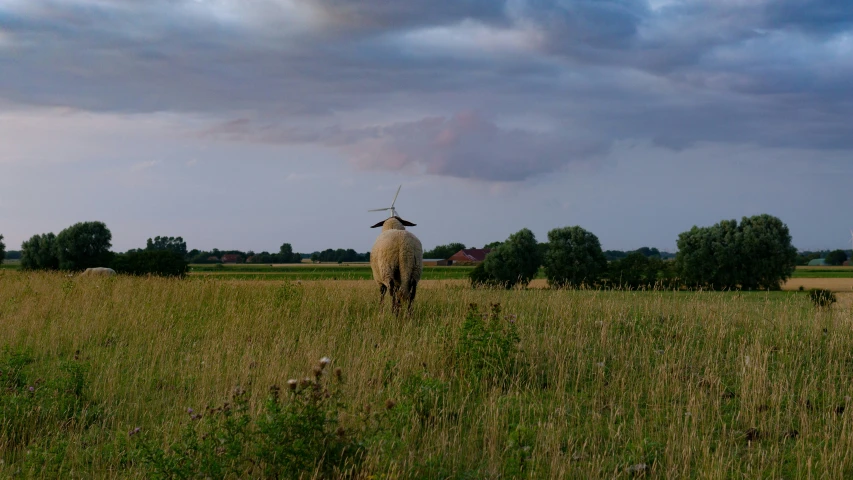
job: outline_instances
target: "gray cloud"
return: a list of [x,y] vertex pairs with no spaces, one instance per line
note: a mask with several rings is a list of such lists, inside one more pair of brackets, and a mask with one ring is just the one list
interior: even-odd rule
[[[853,149],[847,120],[853,112],[853,66],[850,61],[853,12],[845,0],[737,2],[706,0],[674,2],[656,10],[641,0],[470,0],[455,2],[369,0],[355,4],[338,0],[314,0],[289,9],[271,0],[246,3],[229,0],[135,2],[119,0],[96,2],[35,0],[0,8],[0,100],[33,105],[59,105],[87,110],[130,113],[166,111],[205,116],[218,126],[208,133],[244,141],[323,145],[338,149],[358,168],[412,170],[447,176],[515,181],[558,169],[577,159],[592,159],[617,140],[647,140],[676,149],[704,142],[827,149]],[[545,128],[509,128],[497,121],[518,116],[540,117]],[[514,48],[495,48],[489,43],[512,34],[524,39]],[[445,145],[438,140],[446,131],[455,140]],[[223,120],[244,117],[251,120],[224,125]]]
[[237,119],[216,126],[204,132],[202,136],[223,139],[284,144],[319,144],[335,148],[344,153],[355,167],[362,170],[398,170],[462,178],[509,182],[522,181],[534,176],[558,170],[572,163],[589,161],[607,150],[607,143],[578,132],[545,133],[515,128],[502,128],[476,112],[462,111],[450,117],[429,117],[419,120],[365,128],[347,129],[338,126],[312,130],[257,124],[247,119]]

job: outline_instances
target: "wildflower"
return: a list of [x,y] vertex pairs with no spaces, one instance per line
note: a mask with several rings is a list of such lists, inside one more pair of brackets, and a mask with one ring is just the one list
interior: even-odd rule
[[320,367],[324,369],[331,361],[329,358],[324,356],[324,357],[321,358],[319,362]]
[[136,427],[129,432],[129,436],[133,436],[137,434],[141,431],[141,427]]
[[34,392],[34,388],[33,386],[29,386],[29,388],[28,388],[30,392]]
[[188,408],[187,411],[188,414],[192,415],[194,412],[195,411],[191,408]]
[[287,382],[288,388],[291,390],[295,390],[298,384],[298,381],[295,379],[289,379]]
[[322,367],[318,365],[313,368],[313,372],[315,377],[318,378],[322,375],[323,371],[323,369]]
[[342,380],[342,372],[341,368],[335,368],[334,373],[335,377],[340,381]]

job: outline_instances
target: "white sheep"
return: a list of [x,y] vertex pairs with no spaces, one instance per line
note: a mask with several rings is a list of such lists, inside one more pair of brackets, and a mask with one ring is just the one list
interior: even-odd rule
[[95,275],[112,276],[116,275],[116,271],[111,268],[101,267],[97,267],[93,268],[88,268],[79,275]]
[[392,313],[399,314],[403,299],[408,302],[408,313],[411,314],[418,283],[421,277],[423,269],[423,253],[421,241],[413,234],[405,230],[405,226],[415,226],[415,224],[394,216],[372,226],[371,228],[382,226],[382,232],[377,238],[371,251],[370,262],[375,281],[379,284],[380,292],[380,307],[382,304],[387,290],[392,299]]

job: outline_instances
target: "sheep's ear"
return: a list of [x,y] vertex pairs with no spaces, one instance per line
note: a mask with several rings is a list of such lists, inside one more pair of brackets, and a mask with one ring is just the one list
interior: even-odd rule
[[382,221],[370,227],[371,228],[376,228],[384,225],[385,220]]
[[413,223],[405,220],[399,217],[394,217],[399,221],[405,226],[415,226],[417,225]]

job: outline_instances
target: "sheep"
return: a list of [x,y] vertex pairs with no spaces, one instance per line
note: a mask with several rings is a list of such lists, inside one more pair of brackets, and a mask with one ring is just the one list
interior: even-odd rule
[[397,216],[393,216],[372,226],[371,228],[382,226],[382,231],[377,238],[371,251],[370,262],[374,280],[379,284],[380,294],[380,308],[383,303],[385,293],[388,292],[392,300],[392,312],[398,316],[403,299],[408,302],[408,314],[411,315],[418,283],[421,277],[423,269],[423,251],[421,241],[413,234],[405,230],[405,226],[414,226],[416,225]]
[[101,267],[97,267],[93,268],[88,268],[79,275],[95,275],[112,276],[116,275],[116,271],[111,268]]

